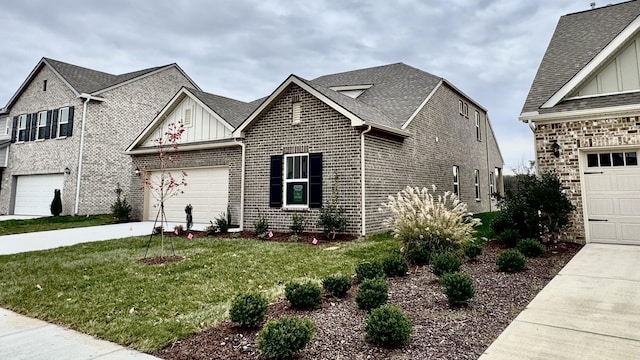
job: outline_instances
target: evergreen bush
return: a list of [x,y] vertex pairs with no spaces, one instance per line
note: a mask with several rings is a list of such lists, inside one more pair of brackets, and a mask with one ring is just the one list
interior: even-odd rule
[[407,261],[400,253],[395,252],[390,255],[382,259],[382,265],[385,273],[387,277],[402,276],[406,276],[409,269]]
[[445,293],[451,306],[460,306],[467,303],[471,299],[473,298],[475,289],[473,279],[469,275],[462,272],[446,273],[440,278],[440,282],[444,287]]
[[437,253],[433,255],[431,260],[432,272],[437,276],[441,276],[445,274],[459,271],[462,265],[463,261],[461,257],[457,254],[453,252],[447,252],[443,253]]
[[321,289],[320,285],[311,281],[301,282],[290,282],[285,285],[285,297],[291,304],[293,308],[300,309],[310,309],[316,307],[322,303]]
[[278,320],[267,322],[262,330],[258,333],[257,340],[258,349],[260,353],[270,359],[286,359],[290,358],[299,351],[304,349],[314,336],[316,328],[313,322],[309,318],[293,317],[283,317]]
[[352,281],[351,276],[344,274],[339,273],[337,274],[331,275],[325,278],[322,283],[325,290],[330,294],[336,297],[341,298],[345,296],[352,285]]
[[376,345],[389,348],[399,347],[409,342],[412,329],[412,323],[399,307],[394,305],[385,305],[372,311],[366,322],[365,328],[366,334],[365,339],[369,342]]
[[51,214],[55,217],[59,216],[62,212],[62,206],[61,193],[59,189],[55,189],[54,192],[54,197],[50,205],[50,210]]
[[518,251],[527,257],[531,258],[532,257],[537,257],[542,256],[545,252],[545,248],[543,244],[539,241],[535,239],[523,239],[517,243],[516,247]]
[[268,307],[268,301],[261,293],[239,293],[232,299],[229,313],[231,321],[235,322],[244,327],[248,327],[250,328],[255,327],[262,322],[266,314]]
[[513,273],[522,271],[525,267],[527,259],[524,255],[517,250],[513,249],[508,249],[499,254],[496,262],[500,271],[504,272]]
[[359,287],[358,292],[356,295],[355,300],[358,307],[368,312],[387,303],[388,299],[388,284],[386,278],[379,277],[374,279],[367,279],[362,282]]
[[377,260],[373,260],[371,261],[363,262],[357,265],[355,270],[356,274],[356,278],[359,283],[367,279],[372,279],[380,277],[385,277],[385,272],[383,266],[381,262]]

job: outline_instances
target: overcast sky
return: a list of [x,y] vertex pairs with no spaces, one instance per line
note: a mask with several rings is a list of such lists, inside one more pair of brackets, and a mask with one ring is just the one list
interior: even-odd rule
[[[398,62],[402,62],[447,79],[487,109],[508,170],[534,159],[533,139],[529,128],[517,119],[539,64],[560,16],[590,8],[590,0],[547,0],[541,1],[495,0],[325,0],[257,0],[206,1],[202,0],[115,0],[101,1],[37,0],[3,0],[0,6],[0,80],[0,107],[4,106],[43,56],[113,74],[118,74],[176,62],[204,91],[247,101],[268,95],[291,73],[310,80],[321,75]],[[597,7],[622,1],[599,1]]]

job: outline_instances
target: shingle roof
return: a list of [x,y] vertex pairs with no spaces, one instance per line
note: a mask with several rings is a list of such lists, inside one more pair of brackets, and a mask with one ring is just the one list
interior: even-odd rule
[[190,88],[186,88],[199,99],[236,129],[260,104],[262,99],[249,103],[244,102],[205,92]]
[[[399,128],[405,123],[439,83],[442,78],[401,63],[387,65],[322,76],[309,82],[322,88],[321,92],[351,111],[367,120],[374,121],[383,125]],[[344,86],[349,85],[373,85],[358,97],[354,99],[329,89],[331,87]]]
[[[640,1],[630,1],[623,3],[612,5],[562,16],[559,21],[536,75],[527,98],[523,107],[522,112],[538,111],[543,104],[578,73],[583,68],[635,19],[640,15]],[[563,107],[558,107],[547,111],[559,111]]]

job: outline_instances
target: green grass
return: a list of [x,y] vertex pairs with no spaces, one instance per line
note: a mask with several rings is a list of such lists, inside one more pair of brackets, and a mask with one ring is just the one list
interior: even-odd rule
[[33,232],[53,230],[92,226],[110,224],[114,222],[113,215],[109,214],[103,215],[75,216],[45,217],[41,218],[18,220],[12,220],[0,221],[0,235],[6,235]]
[[496,236],[491,227],[491,222],[498,214],[498,212],[487,212],[483,213],[477,213],[473,215],[475,218],[479,218],[482,222],[482,224],[476,228],[476,238],[486,237],[488,239],[494,239]]
[[[397,241],[388,235],[364,240],[315,246],[296,243],[278,243],[239,239],[175,239],[176,254],[186,257],[182,262],[162,265],[143,265],[135,261],[143,256],[147,237],[141,237],[81,244],[70,247],[0,257],[0,306],[34,317],[71,327],[76,330],[143,351],[153,351],[196,332],[209,327],[226,318],[230,300],[237,292],[249,290],[262,290],[271,301],[280,296],[287,281],[307,277],[317,280],[336,272],[351,273],[359,262],[387,254],[398,247]],[[159,255],[159,239],[155,239],[149,256]],[[165,252],[169,246],[165,238]]]

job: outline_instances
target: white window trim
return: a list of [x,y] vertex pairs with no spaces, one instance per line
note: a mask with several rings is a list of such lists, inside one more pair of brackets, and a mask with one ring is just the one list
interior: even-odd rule
[[[23,114],[18,116],[18,121],[16,135],[16,142],[18,143],[25,142],[27,136],[26,132],[27,122],[27,114]],[[20,140],[20,131],[25,131],[25,140]]]
[[465,118],[468,118],[469,116],[468,108],[468,104],[465,102],[463,106],[463,111]]
[[[453,193],[459,198],[460,198],[460,194],[459,177],[459,166],[455,166],[454,164],[452,171],[453,171]],[[456,191],[457,188],[457,193]]]
[[463,110],[463,101],[461,100],[459,100],[459,113],[460,115],[464,115]]
[[477,110],[475,113],[475,119],[476,135],[476,139],[479,141],[483,140],[482,139],[480,124],[480,114]]
[[476,201],[480,201],[481,200],[480,183],[480,171],[477,169],[475,169],[474,172],[474,181],[475,193],[475,197]]
[[302,102],[301,101],[297,101],[292,103],[292,125],[296,125],[301,123],[301,106]]
[[495,176],[494,171],[489,171],[489,178],[490,196],[493,197],[495,193]]
[[[47,137],[46,136],[40,137],[40,129],[42,128],[46,128],[47,116],[47,111],[42,111],[38,113],[37,117],[38,116],[36,124],[36,140],[43,140]],[[44,118],[44,124],[41,125],[41,119],[42,119]]]
[[11,132],[12,125],[12,121],[11,117],[7,117],[6,119],[5,126],[5,136],[10,136]]
[[[58,110],[58,122],[57,127],[56,138],[66,138],[66,133],[68,133],[68,129],[64,136],[60,136],[60,129],[62,124],[68,124],[69,122],[69,112],[70,108],[68,107],[64,107],[59,109]],[[67,109],[67,116],[63,119],[62,115],[64,109]]]
[[[309,153],[294,153],[292,154],[285,154],[283,160],[284,164],[283,169],[283,208],[288,209],[309,209]],[[287,158],[301,157],[303,156],[307,158],[307,173],[306,171],[307,177],[305,178],[289,179],[287,177]],[[288,184],[291,183],[299,183],[301,182],[306,182],[307,186],[307,193],[306,204],[288,204],[287,192]]]
[[[195,111],[190,107],[188,107],[184,109],[183,122],[182,120],[183,125],[185,128],[194,126],[193,125],[193,119]],[[189,115],[187,118],[187,114]]]

